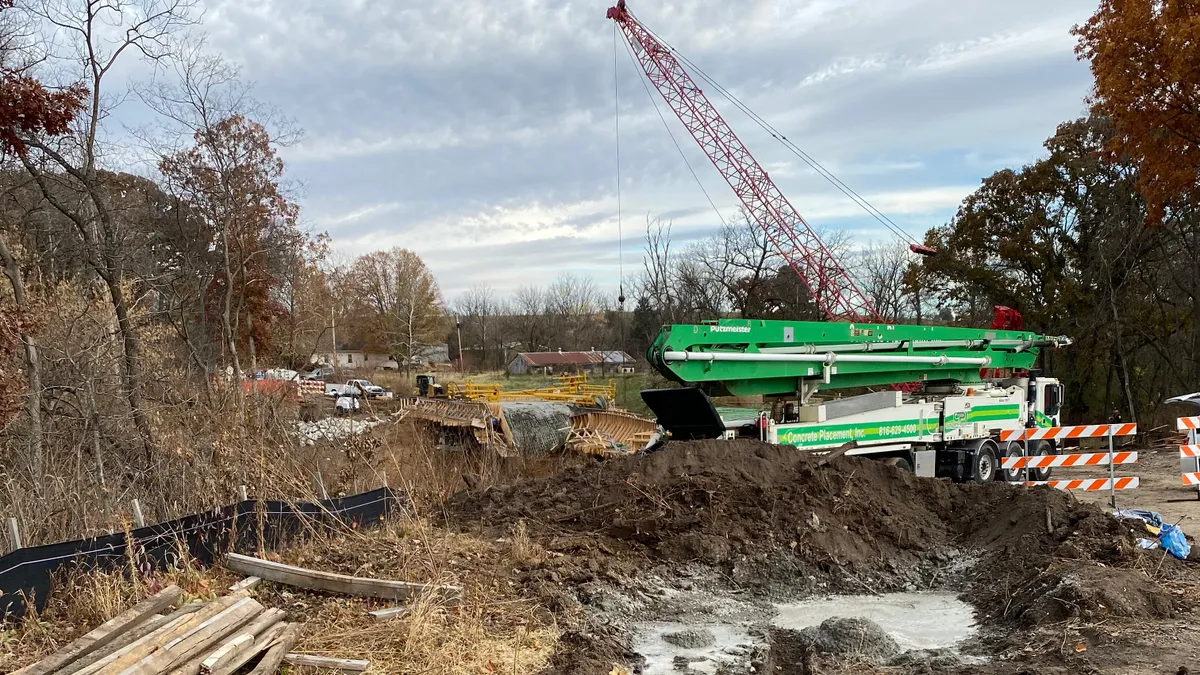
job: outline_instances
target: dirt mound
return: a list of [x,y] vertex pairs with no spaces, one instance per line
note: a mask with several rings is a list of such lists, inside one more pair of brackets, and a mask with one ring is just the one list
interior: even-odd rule
[[864,618],[848,618],[834,617],[826,620],[818,626],[811,626],[800,631],[798,638],[799,644],[806,649],[810,647],[822,653],[847,657],[852,657],[879,664],[891,659],[900,653],[900,648],[894,639],[875,622]]
[[552,550],[600,550],[611,558],[641,557],[665,563],[701,562],[722,569],[739,583],[767,587],[786,578],[792,585],[816,578],[832,591],[892,590],[937,584],[936,572],[965,551],[980,555],[968,597],[993,620],[1038,623],[1059,620],[1064,613],[1100,612],[1118,616],[1159,617],[1171,615],[1172,600],[1145,575],[1132,570],[1111,585],[1091,583],[1097,562],[1110,567],[1128,566],[1139,557],[1130,528],[1090,505],[1080,504],[1067,494],[1047,488],[1016,490],[1006,484],[958,485],[942,480],[926,480],[876,461],[845,457],[821,467],[817,459],[788,447],[748,441],[699,441],[673,444],[650,456],[624,458],[572,469],[546,479],[524,481],[505,487],[455,496],[446,505],[449,523],[468,524],[501,536],[519,520],[527,521],[531,535]]

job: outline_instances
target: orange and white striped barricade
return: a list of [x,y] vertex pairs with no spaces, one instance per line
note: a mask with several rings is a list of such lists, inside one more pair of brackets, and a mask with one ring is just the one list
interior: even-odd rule
[[[1137,423],[1125,423],[1020,429],[1001,431],[1001,441],[1023,441],[1024,457],[1003,458],[1001,469],[1024,469],[1028,478],[1027,469],[1036,468],[1094,466],[1109,466],[1109,477],[1105,479],[1086,479],[1047,481],[1025,481],[1027,485],[1048,485],[1057,489],[1093,491],[1106,490],[1110,492],[1111,505],[1116,508],[1116,490],[1137,488],[1141,482],[1138,477],[1115,477],[1115,465],[1137,463],[1137,452],[1114,452],[1113,437],[1137,434]],[[1107,437],[1109,448],[1107,453],[1080,453],[1029,457],[1028,440],[1061,440]]]
[[1180,466],[1183,486],[1197,486],[1197,498],[1200,499],[1200,430],[1200,416],[1177,418],[1177,431],[1187,431],[1187,441],[1185,445],[1180,446]]

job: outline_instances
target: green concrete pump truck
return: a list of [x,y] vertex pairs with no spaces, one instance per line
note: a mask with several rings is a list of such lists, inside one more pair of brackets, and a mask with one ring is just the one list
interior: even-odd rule
[[[999,457],[1022,454],[1019,445],[999,445],[1000,430],[1057,423],[1063,398],[1062,386],[1054,379],[1029,375],[1041,348],[1066,346],[1070,340],[1022,331],[1019,313],[1000,306],[991,329],[888,325],[858,287],[854,277],[801,216],[710,101],[685,64],[709,87],[751,117],[764,131],[862,207],[882,225],[909,241],[911,252],[925,257],[937,252],[919,242],[837,178],[638,20],[625,0],[619,0],[606,14],[617,26],[646,77],[646,85],[656,89],[740,201],[748,220],[759,226],[773,250],[795,273],[829,323],[725,319],[702,325],[665,326],[648,352],[650,363],[665,376],[688,387],[643,391],[643,398],[674,438],[714,438],[749,434],[808,450],[827,450],[855,440],[854,454],[867,454],[916,471],[920,475],[982,481],[996,477]],[[768,415],[749,420],[722,418],[708,395],[761,396],[772,405]],[[864,394],[818,402],[816,392],[875,388]],[[1034,455],[1052,452],[1049,442],[1029,448]]]
[[[643,398],[673,439],[751,437],[812,451],[828,451],[853,440],[857,445],[846,454],[871,456],[926,476],[939,476],[962,480],[1020,479],[1019,471],[1001,472],[998,458],[1022,455],[1026,450],[1020,443],[1000,443],[1001,430],[1059,425],[1064,387],[1054,378],[1030,376],[1041,348],[1069,346],[1069,338],[1042,336],[1023,331],[929,326],[724,319],[709,324],[665,326],[647,353],[651,364],[666,377],[687,387],[643,391]],[[762,396],[769,410],[750,416],[718,411],[709,396]],[[1027,448],[1031,455],[1054,454],[1052,442],[1040,441]],[[816,393],[876,389],[856,395],[820,400]],[[1049,468],[1030,477],[1047,481]]]

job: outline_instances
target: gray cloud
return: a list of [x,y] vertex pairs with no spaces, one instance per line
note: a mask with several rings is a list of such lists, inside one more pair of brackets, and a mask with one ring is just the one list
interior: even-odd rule
[[[546,283],[563,270],[593,274],[602,286],[616,286],[618,240],[614,119],[613,32],[602,1],[458,2],[270,0],[210,0],[205,23],[214,44],[243,66],[262,96],[295,117],[308,134],[302,145],[284,150],[293,175],[307,185],[303,205],[311,226],[330,231],[339,250],[348,255],[391,245],[408,246],[426,258],[449,296],[483,280],[503,291],[524,283]],[[1073,54],[1069,28],[1092,12],[1094,0],[967,2],[944,0],[757,0],[735,3],[712,0],[645,2],[631,5],[645,23],[774,125],[916,234],[946,219],[973,185],[1000,166],[1031,161],[1058,122],[1083,114],[1089,75]],[[626,273],[639,265],[640,236],[647,214],[675,221],[679,232],[698,237],[720,223],[660,120],[623,47],[618,44],[617,78],[621,112],[621,190]],[[753,123],[706,86],[715,103],[798,209],[821,227],[849,229],[857,239],[882,239],[885,233]],[[663,103],[658,103],[687,159],[724,218],[737,212],[733,195]]]

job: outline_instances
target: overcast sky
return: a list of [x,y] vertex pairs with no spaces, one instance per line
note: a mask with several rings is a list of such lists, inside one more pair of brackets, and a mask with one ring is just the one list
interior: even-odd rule
[[[505,292],[525,283],[546,284],[563,271],[592,275],[602,287],[615,289],[619,277],[615,101],[619,94],[621,191],[625,274],[638,272],[647,215],[672,220],[679,240],[698,239],[737,212],[736,198],[663,102],[656,100],[683,152],[720,214],[713,209],[663,125],[623,44],[617,44],[614,89],[614,25],[605,19],[606,0],[257,0],[208,0],[204,24],[213,44],[242,66],[260,96],[296,119],[307,135],[302,144],[283,151],[292,177],[305,185],[301,201],[309,227],[330,232],[338,252],[347,256],[396,245],[416,250],[432,268],[449,300],[479,281]],[[1096,0],[671,0],[632,0],[630,6],[644,23],[916,237],[949,218],[964,196],[995,170],[1032,161],[1057,123],[1083,114],[1090,81],[1086,65],[1076,61],[1069,29],[1093,12]],[[819,228],[848,230],[856,242],[884,241],[889,234],[713,91],[712,101],[799,211]]]

